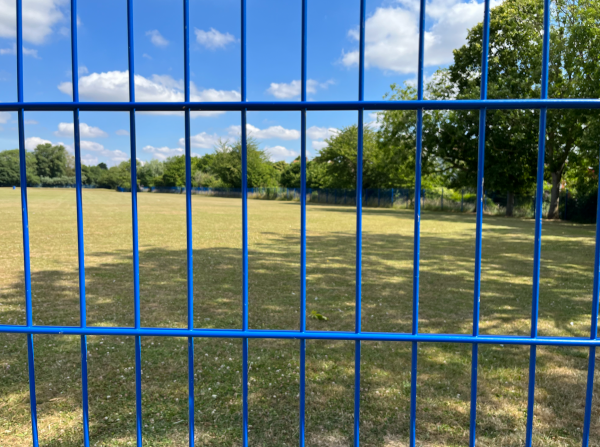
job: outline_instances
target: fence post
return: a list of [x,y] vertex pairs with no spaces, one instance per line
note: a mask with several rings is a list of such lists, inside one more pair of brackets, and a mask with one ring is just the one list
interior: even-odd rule
[[442,188],[441,203],[441,209],[443,212],[444,208],[444,188]]
[[464,196],[464,189],[461,189],[461,212],[463,212],[463,208]]

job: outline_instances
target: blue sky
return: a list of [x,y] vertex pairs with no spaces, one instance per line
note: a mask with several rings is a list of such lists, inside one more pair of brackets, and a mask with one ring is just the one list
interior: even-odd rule
[[[247,99],[251,101],[297,100],[299,95],[301,36],[301,0],[247,0]],[[359,0],[311,0],[308,9],[308,100],[356,100],[358,95],[358,34]],[[240,98],[240,0],[190,0],[190,20],[192,101],[234,101]],[[124,101],[128,99],[126,0],[78,0],[78,19],[80,95],[82,101]],[[134,4],[136,95],[138,101],[183,101],[183,9],[181,0],[136,0]],[[24,0],[24,101],[71,101],[70,8],[68,0]],[[414,82],[416,78],[419,0],[367,0],[365,100],[380,100],[392,83]],[[452,49],[463,45],[468,29],[483,19],[483,3],[476,0],[431,0],[428,4],[425,62],[427,76],[452,62]],[[82,159],[87,165],[102,162],[113,165],[129,158],[128,115],[122,112],[81,112]],[[248,131],[275,160],[291,161],[300,151],[300,114],[296,112],[248,112]],[[183,154],[184,114],[139,114],[137,118],[138,157],[141,161]],[[0,0],[0,102],[16,101],[15,0]],[[240,130],[240,114],[236,112],[192,114],[192,151],[199,155],[211,152],[218,139],[235,139]],[[73,143],[72,113],[68,112],[26,112],[26,148],[31,151],[40,142],[63,143],[71,152]],[[312,157],[324,146],[323,140],[342,127],[356,123],[356,112],[308,112],[308,151]],[[0,112],[0,150],[18,148],[16,113]],[[368,114],[365,121],[375,121],[375,114]]]

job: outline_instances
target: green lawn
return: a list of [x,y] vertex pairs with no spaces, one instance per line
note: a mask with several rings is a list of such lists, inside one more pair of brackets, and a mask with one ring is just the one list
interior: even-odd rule
[[[297,329],[299,322],[299,203],[253,200],[249,201],[249,317],[251,329]],[[420,332],[471,333],[472,321],[475,218],[473,214],[422,213],[420,304]],[[75,190],[31,188],[29,192],[30,236],[34,324],[79,325],[79,311]],[[130,194],[104,190],[84,190],[85,257],[88,325],[133,326],[132,238]],[[187,326],[185,195],[140,193],[138,197],[142,326],[179,327]],[[241,200],[193,196],[195,327],[241,328]],[[410,332],[412,313],[413,214],[409,209],[369,209],[364,210],[362,330]],[[309,205],[307,217],[307,309],[328,316],[328,321],[307,320],[309,330],[354,330],[355,211],[352,207]],[[593,270],[595,226],[544,221],[539,335],[589,336]],[[530,329],[533,238],[533,220],[484,217],[481,333],[527,335]],[[422,446],[463,446],[468,443],[470,398],[470,345],[419,344],[417,437]],[[250,443],[254,446],[297,446],[299,343],[291,340],[250,340]],[[362,351],[361,444],[367,446],[408,446],[410,382],[410,343],[364,342]],[[90,430],[93,446],[135,446],[134,346],[132,337],[89,337]],[[307,441],[314,446],[351,446],[353,419],[354,342],[311,341],[307,342]],[[41,446],[82,446],[80,348],[78,336],[35,336],[36,378]],[[529,347],[480,346],[478,414],[478,444],[484,446],[521,446],[525,437]],[[539,348],[533,444],[540,446],[577,446],[581,444],[588,351],[584,348]],[[196,445],[225,446],[241,444],[241,341],[196,339]],[[187,339],[142,338],[144,439],[147,446],[182,446],[187,440]],[[31,445],[25,335],[0,334],[0,446]],[[23,263],[19,190],[0,188],[0,324],[24,324]],[[600,446],[600,416],[597,395],[592,420],[591,445]]]

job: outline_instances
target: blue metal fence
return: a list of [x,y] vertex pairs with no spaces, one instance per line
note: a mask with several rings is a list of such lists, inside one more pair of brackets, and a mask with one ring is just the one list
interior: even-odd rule
[[[194,337],[243,339],[243,445],[248,446],[248,339],[253,338],[298,339],[300,344],[300,447],[305,445],[305,357],[307,339],[355,340],[354,445],[360,444],[360,384],[361,340],[412,342],[410,418],[410,446],[416,445],[417,348],[419,342],[467,343],[472,345],[470,447],[476,446],[478,344],[513,344],[530,346],[529,390],[527,411],[526,446],[532,446],[533,415],[537,345],[589,346],[589,363],[582,446],[588,447],[596,348],[600,343],[597,337],[599,292],[600,232],[596,234],[591,334],[589,338],[543,337],[537,333],[539,295],[545,138],[547,108],[600,108],[600,99],[548,99],[548,76],[550,32],[550,0],[544,0],[543,64],[541,98],[537,100],[487,100],[487,84],[490,23],[490,0],[484,2],[481,95],[479,100],[426,101],[423,96],[425,12],[426,0],[420,0],[420,25],[418,71],[418,99],[398,101],[364,101],[365,0],[360,0],[360,28],[358,101],[312,102],[306,101],[307,67],[307,0],[302,0],[301,100],[297,102],[246,102],[246,0],[241,0],[241,101],[226,103],[190,102],[189,31],[189,0],[182,0],[184,23],[185,102],[139,103],[135,101],[134,79],[133,0],[127,0],[129,73],[129,102],[80,102],[78,92],[77,33],[77,0],[71,0],[71,28],[73,101],[69,103],[27,103],[23,101],[22,0],[17,0],[17,51],[18,103],[0,103],[0,110],[18,112],[25,287],[26,325],[0,325],[0,333],[25,333],[27,340],[33,446],[38,446],[33,334],[68,334],[81,336],[84,445],[90,446],[89,431],[87,366],[87,335],[131,336],[135,338],[137,445],[142,446],[141,379],[141,336],[188,337],[189,409],[189,445],[194,446]],[[419,333],[419,264],[421,207],[419,200],[414,201],[413,321],[411,333],[377,333],[361,331],[361,288],[362,194],[356,194],[356,319],[354,332],[306,331],[306,115],[308,110],[353,110],[358,112],[357,192],[362,189],[363,125],[364,110],[388,110],[393,109],[417,110],[417,128],[415,197],[421,196],[421,169],[423,109],[475,109],[480,110],[476,215],[476,243],[472,335],[434,334]],[[185,110],[185,128],[188,325],[187,329],[140,327],[139,265],[137,211],[137,190],[131,190],[133,246],[135,326],[131,327],[87,327],[86,308],[81,163],[79,121],[79,110],[129,111],[130,117],[131,158],[136,159],[135,111]],[[540,109],[537,191],[535,207],[535,236],[531,331],[530,336],[481,335],[479,331],[485,137],[486,109]],[[246,114],[248,110],[278,110],[299,111],[301,116],[301,229],[300,238],[301,276],[300,330],[252,330],[248,324],[248,212]],[[193,268],[192,247],[190,110],[237,111],[241,113],[242,174],[243,291],[241,301],[243,312],[242,330],[229,329],[223,330],[195,328],[193,324]],[[68,110],[74,113],[80,308],[80,327],[33,326],[25,155],[24,113],[28,110]],[[136,163],[131,163],[131,184],[136,184]]]

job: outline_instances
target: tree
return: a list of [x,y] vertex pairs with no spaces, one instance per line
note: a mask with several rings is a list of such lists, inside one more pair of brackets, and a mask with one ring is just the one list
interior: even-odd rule
[[[220,178],[225,186],[236,188],[241,188],[242,184],[242,148],[241,141],[237,140],[231,146],[228,141],[221,141],[215,149],[214,157],[210,166],[210,171]],[[277,173],[272,163],[268,160],[268,156],[264,151],[259,149],[258,143],[252,139],[248,139],[247,144],[247,183],[248,187],[273,187],[278,186],[277,177]]]
[[[489,98],[540,98],[543,27],[543,3],[538,0],[506,0],[503,4],[493,9],[491,14],[490,27],[489,92]],[[551,13],[549,98],[579,98],[600,96],[600,69],[597,64],[600,54],[600,10],[596,0],[555,0]],[[551,197],[548,218],[558,217],[559,193],[561,182],[569,160],[580,148],[585,128],[589,121],[590,111],[565,109],[548,111],[545,160],[546,166],[545,177],[551,184]],[[469,31],[466,45],[454,51],[454,64],[449,68],[451,80],[462,95],[478,95],[480,82],[483,27],[481,23]],[[525,141],[531,142],[529,119],[532,115],[526,111],[514,111],[513,116],[505,120],[507,133],[513,133],[515,124]],[[503,144],[512,146],[509,152],[513,153],[518,145],[513,138],[504,138]],[[530,160],[530,155],[522,155],[520,160]],[[495,112],[489,117],[493,125],[494,116],[499,112]]]
[[[19,149],[0,151],[0,186],[20,186],[20,166]],[[39,178],[36,174],[36,160],[34,154],[30,152],[26,152],[26,161],[27,185],[37,185],[39,182]]]
[[34,153],[37,165],[37,175],[41,177],[47,177],[52,178],[65,176],[67,172],[67,153],[63,145],[52,146],[54,145],[47,143],[38,145],[34,150]]
[[167,158],[163,164],[164,173],[163,173],[161,182],[162,186],[169,186],[184,187],[186,183],[185,168],[185,156],[181,155],[182,156],[175,156]]
[[[306,166],[307,173],[306,182],[306,187],[315,189],[328,187],[326,169],[325,165],[314,160],[308,160]],[[298,157],[287,165],[284,171],[281,175],[280,182],[280,186],[288,188],[301,188],[301,161],[300,157]]]
[[163,176],[165,169],[164,163],[155,159],[153,159],[140,166],[137,172],[138,178],[140,185],[149,186],[154,186],[158,179]]
[[[357,164],[358,130],[356,124],[346,127],[336,134],[326,139],[327,146],[322,149],[314,161],[324,166],[327,178],[327,187],[353,189],[357,188]],[[363,188],[374,188],[383,186],[385,182],[379,170],[381,163],[378,145],[378,133],[366,125],[363,130]]]

